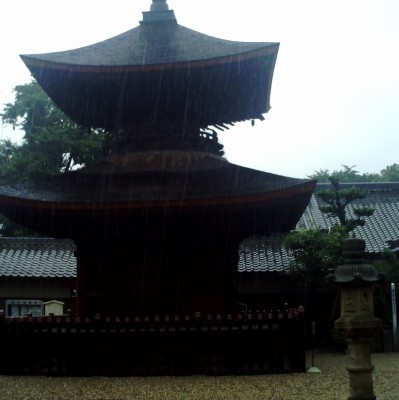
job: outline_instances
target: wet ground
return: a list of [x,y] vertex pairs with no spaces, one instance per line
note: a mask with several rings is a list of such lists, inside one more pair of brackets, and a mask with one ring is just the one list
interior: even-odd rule
[[[65,378],[0,376],[0,400],[132,400],[150,399],[155,400],[206,400],[210,399],[215,400],[310,400],[314,399],[339,400],[347,399],[349,394],[349,385],[348,374],[344,367],[349,364],[349,356],[337,353],[331,354],[318,354],[314,357],[314,365],[320,369],[321,373],[311,373],[257,376],[211,377],[200,376],[188,377],[112,378],[99,377],[81,378]],[[379,353],[372,355],[372,361],[375,366],[374,379],[374,390],[378,400],[399,400],[399,353]],[[309,367],[311,362],[309,355]]]

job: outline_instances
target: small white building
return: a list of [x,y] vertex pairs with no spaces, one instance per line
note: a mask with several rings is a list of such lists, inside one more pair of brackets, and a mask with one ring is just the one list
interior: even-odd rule
[[44,307],[44,312],[45,316],[53,315],[58,316],[63,315],[64,313],[64,302],[61,302],[56,300],[53,300],[43,303]]

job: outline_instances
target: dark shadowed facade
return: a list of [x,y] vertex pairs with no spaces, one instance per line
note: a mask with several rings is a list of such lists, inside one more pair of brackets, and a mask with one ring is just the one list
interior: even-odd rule
[[[2,295],[0,307],[4,309],[6,300],[15,299],[46,301],[52,299],[59,299],[65,301],[73,297],[76,281],[76,258],[74,254],[76,248],[72,241],[66,240],[31,238],[0,238],[1,291]],[[238,265],[238,285],[239,301],[256,310],[256,304],[250,304],[250,296],[256,295],[261,297],[257,302],[271,306],[274,304],[279,306],[292,298],[292,304],[300,303],[301,293],[286,279],[280,277],[288,268],[292,258],[283,244],[283,235],[275,234],[268,237],[261,236],[248,238],[240,243]],[[374,215],[367,219],[365,226],[355,228],[356,236],[366,241],[367,253],[371,259],[376,258],[387,247],[397,252],[399,237],[399,183],[356,183],[341,186],[358,187],[368,192],[367,197],[349,206],[350,213],[353,207],[369,206],[375,209]],[[335,222],[319,211],[320,199],[314,194],[297,225],[299,229],[318,227],[328,229]],[[315,192],[326,188],[327,184],[317,184]]]
[[109,137],[102,161],[96,165],[38,182],[0,187],[0,211],[18,223],[49,236],[73,239],[76,245],[78,293],[77,311],[80,316],[107,315],[116,316],[149,313],[224,313],[237,311],[237,268],[239,243],[252,234],[266,235],[293,230],[309,201],[316,182],[275,175],[231,164],[223,156],[223,146],[218,142],[217,131],[227,129],[237,121],[261,119],[269,109],[271,85],[278,48],[276,43],[240,43],[209,37],[179,25],[164,1],[153,1],[150,11],[144,13],[140,26],[109,40],[79,49],[55,53],[22,56],[23,60],[39,83],[58,106],[71,118],[83,126],[107,129]]

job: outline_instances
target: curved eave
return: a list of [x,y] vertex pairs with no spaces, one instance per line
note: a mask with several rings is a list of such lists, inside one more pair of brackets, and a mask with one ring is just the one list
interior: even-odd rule
[[[169,122],[183,123],[187,120],[201,127],[217,124],[229,123],[253,119],[262,119],[262,115],[270,110],[270,95],[275,62],[277,53],[270,53],[269,47],[247,53],[213,59],[169,64],[121,66],[89,66],[62,64],[30,59],[26,61],[34,77],[57,106],[73,120],[83,126],[104,128],[109,130],[120,129],[153,121],[158,123]],[[229,96],[229,90],[235,94]]]
[[236,57],[258,51],[269,54],[278,51],[278,43],[268,42],[241,42],[217,38],[193,30],[180,25],[175,21],[157,21],[149,24],[145,23],[118,35],[94,44],[70,50],[39,54],[26,54],[21,57],[42,62],[61,65],[66,68],[93,68],[93,71],[109,67],[124,68],[139,68],[150,69],[168,66],[172,68],[184,68],[191,63],[198,65],[206,64],[212,60],[221,60]]
[[93,200],[81,202],[73,201],[65,202],[38,200],[7,196],[0,194],[0,210],[2,205],[31,210],[50,210],[62,212],[106,211],[119,210],[177,209],[198,208],[211,207],[209,208],[222,207],[237,207],[254,205],[271,202],[277,202],[286,199],[294,198],[303,195],[308,195],[310,197],[313,192],[315,185],[315,181],[310,181],[291,187],[264,193],[258,193],[229,197],[210,198],[200,199],[168,200],[152,201],[102,201],[94,202]]
[[30,70],[31,67],[43,69],[88,73],[110,73],[133,72],[144,72],[151,71],[199,68],[233,63],[256,58],[268,55],[274,55],[273,65],[275,62],[277,55],[279,44],[277,43],[264,48],[252,51],[215,58],[200,60],[184,61],[169,63],[152,64],[144,65],[85,65],[55,62],[50,61],[27,55],[21,55],[22,60]]
[[201,128],[216,124],[231,123],[252,119],[263,119],[262,115],[268,111],[271,85],[279,44],[268,42],[239,42],[212,37],[179,25],[171,12],[167,20],[157,19],[155,14],[149,13],[152,18],[146,18],[140,26],[104,41],[76,49],[43,54],[27,54],[20,56],[52,101],[73,120],[83,126],[103,128],[110,130],[130,130],[130,127],[145,124],[152,120],[156,124],[165,122],[180,126],[188,121],[194,126]]

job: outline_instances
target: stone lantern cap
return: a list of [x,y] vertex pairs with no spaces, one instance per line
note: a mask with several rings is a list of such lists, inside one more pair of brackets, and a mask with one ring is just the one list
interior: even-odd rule
[[379,282],[384,277],[380,274],[377,275],[375,267],[371,264],[367,263],[365,259],[365,241],[362,239],[355,239],[345,239],[343,243],[343,252],[345,259],[345,264],[337,267],[333,276],[331,277],[332,281],[338,284],[346,286],[356,286],[367,285]]

